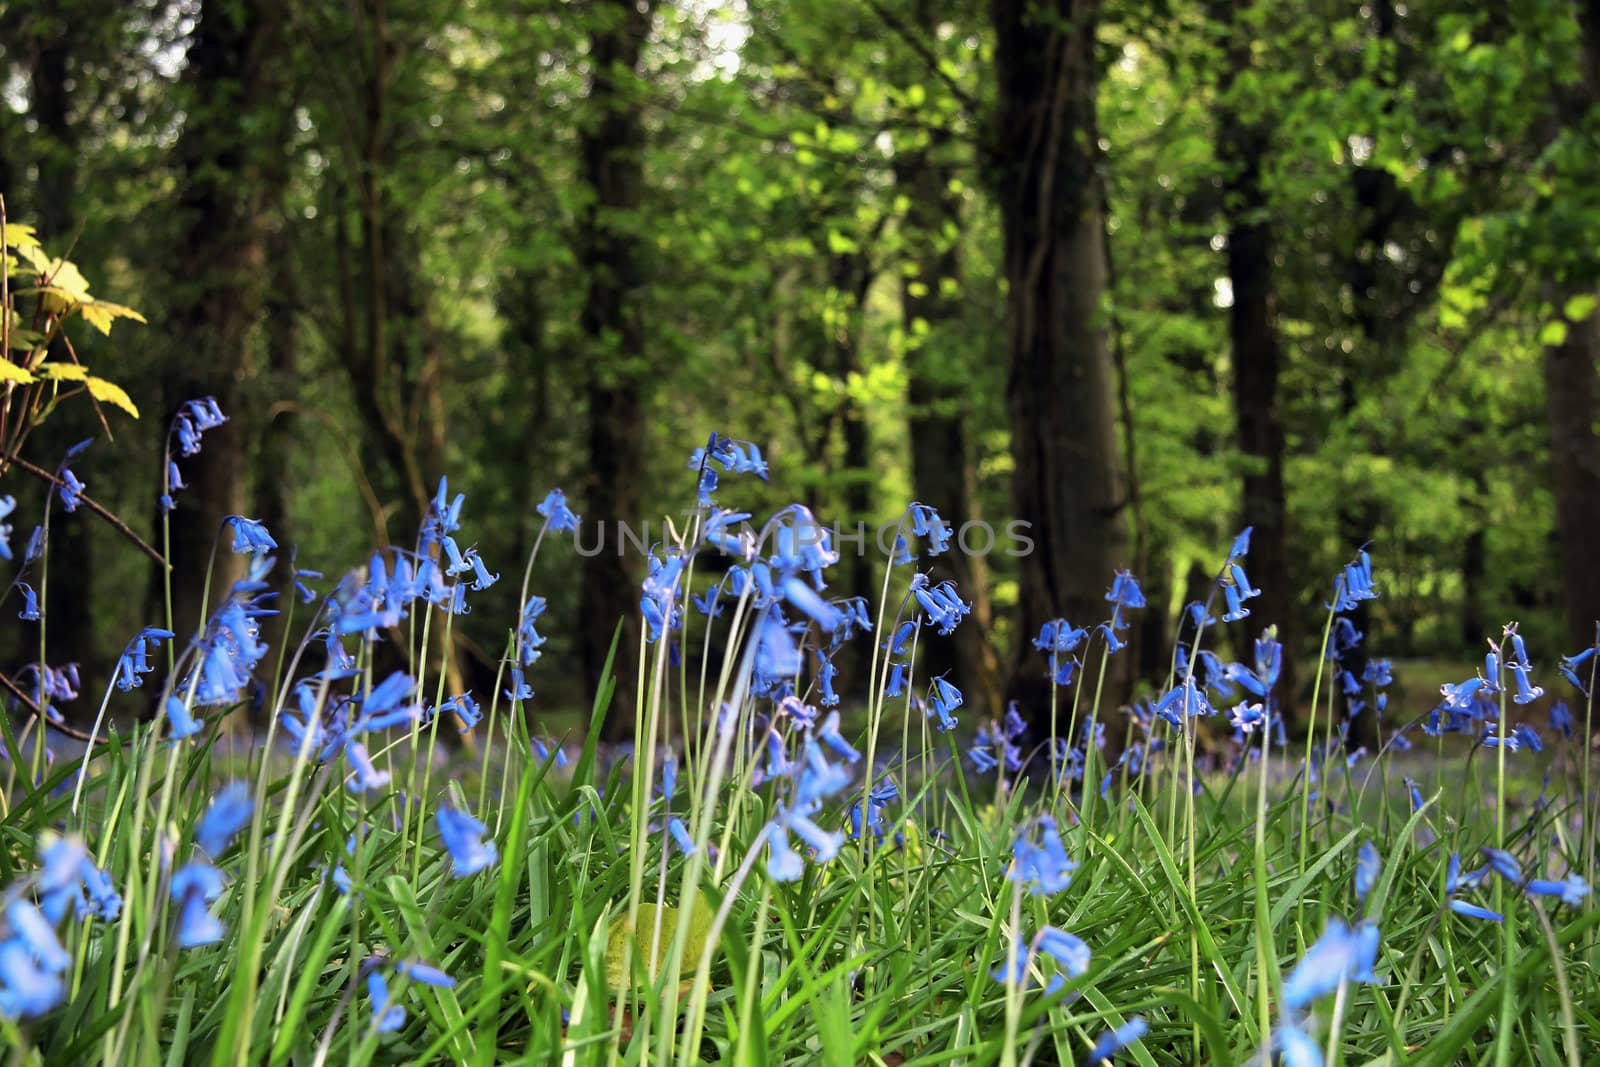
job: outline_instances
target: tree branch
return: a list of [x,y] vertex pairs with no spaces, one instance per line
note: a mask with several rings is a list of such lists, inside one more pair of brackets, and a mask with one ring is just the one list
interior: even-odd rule
[[[170,565],[159,552],[141,538],[123,521],[103,506],[86,495],[79,494],[80,503],[102,518],[149,557],[164,568],[170,569]],[[59,487],[63,484],[56,475],[19,457],[12,457],[10,463],[22,470],[48,483],[53,487]]]

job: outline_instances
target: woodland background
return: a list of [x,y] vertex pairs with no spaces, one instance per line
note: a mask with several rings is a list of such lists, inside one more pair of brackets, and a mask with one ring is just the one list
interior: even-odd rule
[[[694,503],[686,457],[713,429],[762,445],[775,478],[739,484],[739,502],[758,514],[799,497],[824,520],[891,522],[916,498],[952,521],[1033,522],[1034,554],[932,560],[977,606],[953,647],[929,651],[982,711],[1044,683],[1022,652],[1044,618],[1100,619],[1113,569],[1132,567],[1151,602],[1135,635],[1146,673],[1164,673],[1181,602],[1204,590],[1238,526],[1253,523],[1254,616],[1314,655],[1332,574],[1368,540],[1383,583],[1365,626],[1384,655],[1468,658],[1511,617],[1546,661],[1590,644],[1600,596],[1600,314],[1600,5],[1569,0],[1247,3],[1140,0],[773,0],[758,4],[660,0],[8,0],[0,5],[0,188],[10,216],[151,323],[73,337],[83,361],[108,368],[146,410],[74,464],[90,491],[143,533],[155,530],[166,421],[182,400],[213,393],[233,421],[207,438],[173,522],[176,567],[201,576],[223,514],[252,515],[330,579],[388,540],[409,545],[439,476],[466,493],[480,552],[504,578],[458,626],[457,669],[488,693],[545,490],[562,485],[587,523],[680,514]],[[54,528],[48,596],[50,659],[109,666],[127,636],[161,615],[154,570],[106,525],[80,512]],[[605,553],[581,562],[546,552],[535,584],[575,626],[554,627],[534,684],[545,709],[586,702],[619,616],[634,617],[643,559]],[[88,405],[65,405],[27,443],[43,467],[101,427]],[[883,560],[870,553],[836,568],[833,595],[875,594]],[[41,487],[12,474],[19,530],[37,520]],[[177,583],[179,622],[198,619],[201,582]],[[6,664],[37,659],[7,627]]]

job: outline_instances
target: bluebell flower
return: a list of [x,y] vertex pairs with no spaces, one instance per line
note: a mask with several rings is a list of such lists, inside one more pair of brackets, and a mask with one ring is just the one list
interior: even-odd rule
[[1376,927],[1365,921],[1353,932],[1338,917],[1330,918],[1326,931],[1310,948],[1284,981],[1283,1002],[1291,1008],[1302,1011],[1315,1000],[1335,991],[1342,981],[1373,982],[1372,969],[1378,946]]
[[1418,783],[1412,778],[1407,775],[1404,779],[1404,783],[1408,790],[1413,812],[1420,810],[1424,807],[1426,803]]
[[816,731],[817,738],[835,753],[853,764],[860,760],[860,753],[840,734],[840,716],[838,711],[831,712]]
[[71,957],[61,945],[54,927],[32,903],[19,897],[13,899],[7,904],[5,913],[14,937],[24,945],[44,968],[54,972],[61,972],[71,965]]
[[746,528],[733,529],[751,518],[751,513],[720,509],[713,509],[702,526],[702,536],[706,543],[733,557],[748,562],[754,560],[757,549],[757,543],[753,532]]
[[395,726],[411,724],[419,719],[419,707],[414,703],[407,703],[413,694],[415,681],[402,671],[396,671],[371,690],[361,702],[361,710],[353,728],[365,732],[378,732]]
[[1368,841],[1362,845],[1358,853],[1355,880],[1355,885],[1358,901],[1364,902],[1375,885],[1381,870],[1381,857],[1372,842]]
[[820,706],[831,708],[837,707],[841,702],[840,697],[835,690],[834,685],[837,669],[829,656],[821,656],[816,675],[817,684],[820,691]]
[[41,615],[37,595],[31,586],[24,582],[18,582],[18,587],[24,599],[23,607],[19,613],[18,618],[24,621],[40,621]]
[[971,610],[971,605],[961,600],[958,596],[953,582],[946,581],[932,587],[926,574],[913,575],[910,584],[911,592],[925,613],[929,622],[936,626],[941,635],[949,635]]
[[1146,599],[1135,577],[1128,570],[1120,570],[1115,573],[1111,588],[1105,596],[1106,600],[1119,608],[1138,609],[1146,607]]
[[1243,605],[1243,599],[1236,585],[1229,583],[1223,587],[1226,604],[1226,609],[1221,621],[1229,623],[1239,621],[1250,615],[1250,610]]
[[1520,705],[1528,704],[1544,695],[1545,690],[1541,687],[1532,685],[1528,677],[1529,669],[1526,664],[1509,664],[1509,669],[1512,673],[1515,680],[1516,692],[1513,698],[1514,702]]
[[493,585],[499,578],[498,574],[489,572],[475,549],[469,551],[470,561],[474,577],[470,587],[475,591],[482,591]]
[[14,497],[9,495],[0,496],[0,558],[10,562],[13,558],[10,540],[13,529],[11,524],[3,521],[15,511],[16,501]]
[[38,1017],[52,1010],[65,1000],[66,988],[63,976],[71,962],[56,937],[54,929],[25,900],[17,899],[7,906],[7,916],[12,928],[12,936],[0,944],[0,1013],[10,1019]]
[[262,522],[233,514],[224,521],[232,530],[233,534],[231,549],[235,554],[264,554],[277,548],[277,542],[273,539]]
[[510,686],[503,691],[508,701],[514,703],[530,700],[535,696],[535,691],[526,681],[524,673],[520,667],[512,666],[509,671],[510,681]]
[[843,620],[843,613],[837,608],[825,601],[808,583],[797,576],[792,575],[783,579],[781,586],[785,599],[796,608],[813,619],[823,631],[831,633]]
[[1335,610],[1346,611],[1353,610],[1359,602],[1377,598],[1378,594],[1373,583],[1373,575],[1370,557],[1364,549],[1359,551],[1356,560],[1346,565],[1339,599],[1334,606]]
[[1591,890],[1586,881],[1574,872],[1565,879],[1558,881],[1542,879],[1529,880],[1525,888],[1528,893],[1538,895],[1559,897],[1563,904],[1574,907],[1580,906]]
[[1121,1026],[1104,1032],[1092,1048],[1085,1063],[1092,1065],[1100,1063],[1111,1058],[1128,1047],[1148,1033],[1148,1024],[1143,1016],[1135,1016]]
[[668,830],[682,853],[686,856],[691,856],[695,854],[696,848],[694,841],[681,819],[676,816],[671,816],[668,821]]
[[952,712],[961,706],[964,698],[960,690],[940,676],[932,680],[928,702],[928,716],[935,719],[935,727],[940,732],[948,732],[954,729],[958,724]]
[[143,684],[141,675],[151,672],[154,668],[149,659],[149,653],[157,648],[161,641],[171,639],[174,635],[172,631],[157,627],[144,627],[125,648],[117,663],[114,674],[114,683],[119,690],[128,691]]
[[1077,864],[1068,858],[1054,818],[1040,815],[1036,822],[1038,844],[1034,843],[1027,833],[1019,834],[1014,843],[1013,860],[1006,870],[1006,879],[1019,883],[1032,895],[1052,895],[1067,888]]
[[87,485],[81,481],[70,468],[63,467],[60,472],[59,494],[64,510],[69,513],[74,512],[81,502],[82,497]]
[[1047,995],[1054,995],[1071,979],[1075,979],[1087,973],[1092,957],[1091,951],[1085,942],[1075,935],[1054,926],[1045,926],[1039,930],[1034,939],[1038,951],[1054,960],[1058,967],[1058,973],[1051,978],[1044,989]]
[[170,735],[174,740],[190,737],[200,732],[203,728],[203,723],[195,718],[184,701],[175,696],[169,696],[164,702],[170,729]]
[[907,671],[906,663],[892,663],[883,694],[884,698],[904,696]]
[[582,518],[572,511],[568,506],[564,492],[559,489],[552,489],[536,508],[537,512],[544,518],[548,529],[557,533],[577,531]]
[[224,787],[215,797],[198,824],[195,834],[195,842],[213,859],[220,858],[234,838],[248,823],[254,808],[254,801],[248,786],[242,782],[233,782]]
[[366,980],[367,990],[373,1017],[373,1029],[380,1033],[393,1032],[403,1028],[406,1018],[406,1010],[400,1005],[390,1003],[387,980],[379,970],[375,967],[367,973]]
[[1202,689],[1196,686],[1191,676],[1185,679],[1160,699],[1154,706],[1153,712],[1176,728],[1183,729],[1186,723],[1197,716],[1210,716],[1216,713]]
[[1229,714],[1235,730],[1241,735],[1247,736],[1253,733],[1256,728],[1265,722],[1265,709],[1263,703],[1255,703],[1241,702],[1234,707]]
[[1321,1049],[1317,1042],[1299,1027],[1291,1022],[1282,1024],[1273,1031],[1273,1045],[1277,1049],[1283,1067],[1323,1067],[1324,1061]]
[[1536,730],[1526,724],[1519,723],[1514,726],[1512,735],[1516,742],[1516,748],[1529,748],[1536,752],[1542,752],[1544,745]]
[[[874,784],[868,795],[865,829],[872,831],[875,837],[881,839],[885,831],[884,813],[891,802],[899,797],[898,788],[892,780],[884,779]],[[851,827],[849,837],[858,841],[863,833],[862,803],[859,799],[850,805],[848,811]]]
[[1504,879],[1519,887],[1524,883],[1519,861],[1510,853],[1504,850],[1485,846],[1480,850],[1487,861],[1490,869]]
[[439,542],[443,537],[458,531],[466,495],[459,493],[452,499],[449,495],[447,477],[441,476],[437,489],[421,531],[421,544],[425,548]]
[[773,604],[766,612],[760,623],[755,667],[758,674],[769,680],[779,680],[791,678],[799,673],[803,664],[802,656],[779,607]]
[[945,522],[933,508],[919,503],[913,503],[908,508],[911,519],[911,532],[916,536],[926,538],[929,543],[929,555],[940,555],[948,549],[951,540],[952,532],[949,524]]
[[469,691],[453,697],[439,705],[437,711],[442,714],[448,712],[454,715],[460,723],[460,731],[464,733],[474,728],[482,719],[482,710]]
[[1579,675],[1579,671],[1595,654],[1600,645],[1600,640],[1597,644],[1571,656],[1564,657],[1560,666],[1561,673],[1573,687],[1579,690],[1586,698],[1590,695],[1587,682]]
[[31,534],[24,553],[24,563],[31,563],[36,562],[42,558],[47,536],[43,526],[36,525]]
[[775,882],[790,882],[798,880],[804,872],[804,860],[791,846],[786,831],[781,823],[769,823],[766,829],[769,852],[766,868],[769,876]]
[[375,767],[365,745],[358,741],[351,739],[344,748],[344,755],[350,771],[346,785],[351,792],[361,794],[374,789],[380,789],[389,784],[391,777],[389,773]]
[[483,839],[488,832],[485,825],[468,813],[448,807],[440,807],[435,815],[441,838],[453,861],[453,876],[458,879],[475,874],[496,862],[498,855],[495,843]]
[[1455,913],[1466,917],[1498,923],[1503,922],[1503,915],[1490,909],[1459,899],[1451,899],[1449,905],[1450,910]]
[[171,896],[179,905],[177,932],[177,943],[183,949],[218,943],[226,935],[226,928],[209,910],[209,904],[222,895],[224,885],[221,873],[209,863],[191,862],[178,870],[173,876],[171,884]]
[[436,988],[456,988],[457,980],[440,969],[419,961],[402,961],[396,964],[396,972],[414,982]]
[[541,763],[550,760],[553,754],[554,766],[559,769],[567,767],[570,762],[568,755],[560,745],[549,747],[543,739],[536,737],[530,737],[529,742],[535,756]]
[[1052,653],[1066,653],[1074,651],[1087,635],[1087,630],[1073,627],[1066,619],[1054,619],[1043,624],[1038,637],[1033,640],[1034,647],[1041,651]]
[[1487,867],[1463,874],[1460,869],[1459,853],[1452,853],[1448,862],[1446,892],[1449,895],[1478,888],[1492,871]]

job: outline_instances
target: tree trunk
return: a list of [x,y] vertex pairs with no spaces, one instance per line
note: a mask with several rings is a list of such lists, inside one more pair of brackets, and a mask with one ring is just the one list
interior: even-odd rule
[[1268,625],[1278,626],[1278,638],[1288,650],[1277,692],[1286,722],[1292,725],[1295,716],[1294,661],[1294,600],[1288,564],[1288,513],[1284,475],[1286,440],[1278,391],[1282,352],[1277,326],[1273,273],[1274,237],[1267,195],[1260,180],[1270,138],[1264,126],[1241,115],[1232,96],[1236,75],[1249,67],[1251,42],[1246,29],[1233,20],[1234,4],[1225,2],[1214,8],[1214,16],[1228,37],[1218,86],[1217,152],[1223,171],[1224,208],[1228,235],[1227,259],[1233,297],[1229,318],[1237,444],[1246,461],[1241,488],[1242,524],[1254,526],[1246,569],[1262,595],[1254,602],[1248,631],[1252,636]]
[[587,379],[589,479],[585,494],[587,522],[607,524],[600,551],[583,559],[580,598],[582,659],[590,688],[601,685],[605,661],[619,619],[624,625],[614,667],[620,678],[603,727],[608,740],[631,736],[634,717],[633,686],[626,681],[636,654],[639,633],[637,563],[625,555],[617,524],[640,521],[642,464],[644,457],[643,390],[644,329],[638,292],[643,282],[632,216],[642,200],[644,133],[640,105],[632,86],[651,23],[651,5],[625,0],[606,0],[595,13],[597,23],[589,38],[592,72],[588,119],[580,135],[580,174],[592,198],[580,221],[579,260],[588,282],[580,323],[589,347]]
[[1555,505],[1568,640],[1565,654],[1577,651],[1594,643],[1596,622],[1600,619],[1600,555],[1592,542],[1600,525],[1600,439],[1595,430],[1600,410],[1600,312],[1592,312],[1581,320],[1570,324],[1563,342],[1545,348],[1544,368],[1548,418],[1550,426]]
[[[979,518],[975,498],[975,471],[970,453],[964,394],[967,368],[958,365],[954,346],[946,344],[946,330],[959,316],[960,257],[954,234],[961,224],[959,197],[949,189],[954,172],[944,151],[949,136],[935,132],[928,147],[908,150],[896,160],[896,185],[909,200],[904,236],[916,270],[902,285],[901,303],[907,343],[907,411],[913,492],[919,501],[935,508],[957,533]],[[990,639],[993,617],[983,539],[975,528],[969,542],[975,551],[969,554],[959,540],[941,563],[973,606],[972,617],[947,641],[927,641],[926,671],[931,676],[949,673],[976,718],[997,714],[1000,703],[998,656]],[[930,5],[921,4],[918,11],[932,17]]]
[[[992,0],[999,88],[992,164],[1003,224],[1010,363],[1007,395],[1012,441],[1014,519],[1028,523],[1034,550],[1020,558],[1018,624],[1007,694],[1022,701],[1036,725],[1047,720],[1049,699],[1044,662],[1030,644],[1044,622],[1059,614],[1084,627],[1107,617],[1106,592],[1114,570],[1126,562],[1125,491],[1115,432],[1113,370],[1099,309],[1107,281],[1097,155],[1095,30],[1100,5],[1094,0]],[[1106,707],[1117,705],[1126,689],[1121,679],[1107,689]],[[1131,669],[1127,656],[1113,659],[1113,672]]]
[[[202,585],[223,518],[246,510],[246,443],[254,439],[257,418],[240,381],[257,359],[266,283],[266,244],[273,205],[282,194],[271,177],[286,172],[287,137],[281,135],[284,116],[292,110],[282,96],[287,11],[273,0],[213,1],[203,4],[184,72],[190,102],[178,148],[178,204],[182,222],[164,334],[178,364],[167,382],[164,414],[168,419],[185,400],[214,394],[231,421],[206,435],[201,455],[179,461],[187,486],[170,518],[174,621],[181,641],[201,624]],[[213,605],[241,570],[225,543],[216,554],[210,583]]]

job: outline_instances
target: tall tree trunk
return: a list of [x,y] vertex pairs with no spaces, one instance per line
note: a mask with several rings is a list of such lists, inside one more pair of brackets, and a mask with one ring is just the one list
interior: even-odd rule
[[1592,312],[1581,320],[1570,324],[1563,342],[1545,348],[1544,368],[1547,410],[1550,427],[1556,519],[1568,640],[1565,652],[1573,652],[1593,644],[1600,615],[1600,553],[1595,550],[1594,539],[1600,528],[1600,439],[1595,430],[1600,417],[1600,312]]
[[[1569,653],[1589,646],[1596,640],[1596,626],[1600,619],[1600,553],[1594,550],[1593,539],[1600,522],[1600,412],[1600,315],[1593,311],[1569,325],[1562,343],[1545,348],[1544,369],[1548,418],[1550,426],[1557,537],[1560,548]],[[1578,3],[1577,16],[1582,32],[1584,61],[1581,80],[1557,106],[1563,121],[1578,135],[1600,101],[1600,1]],[[1593,278],[1573,284],[1552,301],[1559,315],[1572,297],[1595,297]]]
[[[945,152],[949,136],[935,132],[929,145],[908,150],[896,159],[896,185],[908,199],[905,237],[915,272],[903,282],[901,300],[908,350],[907,414],[913,492],[918,500],[931,506],[958,532],[979,518],[975,498],[975,470],[967,433],[966,368],[957,365],[954,347],[945,343],[948,328],[959,316],[960,249],[952,235],[961,227],[960,200],[950,189],[954,171]],[[941,562],[973,605],[971,621],[957,629],[951,641],[928,641],[925,663],[928,675],[950,674],[975,716],[994,715],[1000,704],[998,655],[989,639],[993,618],[983,541],[975,530],[969,542],[975,551],[969,554],[959,541]],[[919,25],[926,29],[935,12],[929,3],[919,3]]]
[[[633,218],[642,200],[644,129],[635,85],[642,49],[650,28],[652,4],[625,0],[604,0],[593,14],[598,21],[588,40],[592,69],[587,121],[579,137],[580,174],[592,198],[580,222],[579,257],[588,282],[580,323],[589,346],[587,379],[589,478],[585,496],[588,522],[605,522],[608,532],[599,551],[583,560],[580,599],[582,657],[589,685],[598,687],[618,620],[624,624],[616,661],[619,677],[626,679],[639,640],[637,565],[625,555],[617,524],[639,522],[644,444],[642,366],[645,338],[639,294],[643,282]],[[634,722],[633,686],[618,684],[604,726],[608,739],[629,737]]]
[[[1286,441],[1278,389],[1282,351],[1277,327],[1273,272],[1274,238],[1268,200],[1260,178],[1271,137],[1262,123],[1245,118],[1233,93],[1236,76],[1249,68],[1251,43],[1247,27],[1234,19],[1235,4],[1227,2],[1214,6],[1214,17],[1227,37],[1218,87],[1217,152],[1223,169],[1224,207],[1228,236],[1227,259],[1233,297],[1229,318],[1237,444],[1247,463],[1241,482],[1242,523],[1254,526],[1247,569],[1261,594],[1253,606],[1251,633],[1276,624],[1280,641],[1294,650],[1294,601],[1288,565],[1288,513],[1284,475]],[[1277,692],[1287,722],[1295,719],[1295,689],[1290,667],[1296,656],[1284,656],[1284,669]]]
[[[169,418],[182,402],[201,395],[214,395],[231,421],[206,435],[202,454],[181,462],[187,485],[170,517],[174,619],[181,637],[199,627],[204,577],[223,518],[246,510],[246,443],[255,439],[258,421],[240,380],[257,361],[266,285],[266,248],[273,207],[282,193],[271,178],[286,172],[287,137],[281,136],[283,117],[292,110],[282,94],[287,10],[276,0],[210,0],[202,5],[183,76],[190,96],[184,128],[177,147],[180,240],[176,249],[165,335],[178,361],[166,384],[165,413]],[[224,545],[216,554],[211,579],[212,603],[239,574],[239,563]]]
[[[1018,624],[1007,694],[1022,700],[1035,724],[1046,720],[1049,695],[1043,662],[1029,643],[1045,621],[1060,614],[1084,626],[1106,617],[1105,593],[1114,570],[1126,562],[1125,491],[1115,432],[1113,370],[1099,309],[1107,284],[1097,155],[1095,34],[1100,5],[1096,0],[992,0],[999,96],[992,163],[1003,224],[1010,364],[1007,392],[1012,441],[1014,518],[1031,524],[1032,552],[1020,558]],[[1121,678],[1107,690],[1106,705],[1115,706],[1126,689]],[[1113,671],[1128,670],[1127,656],[1113,659]]]

